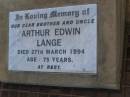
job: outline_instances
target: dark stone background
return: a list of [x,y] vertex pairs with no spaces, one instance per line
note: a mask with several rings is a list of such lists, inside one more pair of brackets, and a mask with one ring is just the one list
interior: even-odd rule
[[122,65],[123,65],[122,71],[121,84],[121,90],[113,90],[95,89],[90,89],[74,88],[70,88],[56,87],[52,87],[32,85],[14,84],[8,83],[4,83],[0,82],[0,97],[130,97],[130,0],[127,0],[126,7],[126,19],[125,23],[126,25],[124,33],[125,34],[124,49],[124,61]]

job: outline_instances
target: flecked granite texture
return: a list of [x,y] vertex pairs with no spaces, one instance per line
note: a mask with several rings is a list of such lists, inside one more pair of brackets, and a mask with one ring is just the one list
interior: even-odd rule
[[[75,87],[79,87],[100,88],[108,88],[119,89],[120,87],[120,66],[122,61],[120,56],[122,56],[122,48],[121,50],[122,43],[123,31],[123,26],[122,21],[123,15],[122,13],[122,17],[120,17],[121,12],[123,12],[122,8],[123,0],[72,0],[0,0],[0,80],[4,82],[22,83],[29,84],[36,84],[43,85],[56,86]],[[8,21],[10,11],[23,10],[39,8],[44,8],[57,7],[73,5],[89,4],[92,3],[93,4],[97,3],[98,5],[98,74],[95,76],[84,74],[80,74],[50,73],[26,72],[17,72],[9,71],[7,70],[8,64],[8,36],[9,30],[8,32],[8,27],[9,19]]]

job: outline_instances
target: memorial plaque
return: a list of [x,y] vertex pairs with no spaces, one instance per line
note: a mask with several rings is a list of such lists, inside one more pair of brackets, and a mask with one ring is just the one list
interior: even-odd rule
[[83,5],[71,6],[52,8],[42,9],[38,9],[19,11],[10,12],[9,17],[9,70],[24,71],[33,71],[54,72],[60,72],[81,73],[91,73],[95,74],[97,71],[97,5],[95,4],[89,4],[87,5]]
[[120,89],[120,72],[122,61],[122,54],[124,27],[124,0],[4,0],[0,0],[0,81],[3,82],[19,83],[26,84],[44,85],[53,86],[71,87],[94,88]]

